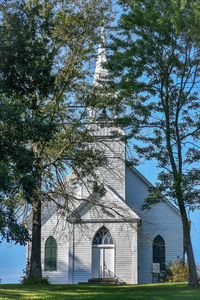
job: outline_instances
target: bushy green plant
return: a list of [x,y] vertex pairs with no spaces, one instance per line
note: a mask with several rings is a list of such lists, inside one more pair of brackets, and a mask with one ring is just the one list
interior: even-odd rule
[[189,275],[188,264],[187,264],[180,260],[174,261],[176,260],[171,260],[173,261],[170,261],[168,266],[166,270],[167,273],[166,280],[170,282],[184,282],[189,280]]
[[30,277],[30,272],[27,270],[24,271],[24,276],[22,278],[21,283],[24,285],[49,285],[50,283],[47,277],[41,277],[43,278],[37,277]]
[[29,277],[30,278],[24,278],[21,282],[22,284],[27,285],[48,285],[50,284],[48,280],[49,279],[45,277],[41,278],[37,277],[33,278]]

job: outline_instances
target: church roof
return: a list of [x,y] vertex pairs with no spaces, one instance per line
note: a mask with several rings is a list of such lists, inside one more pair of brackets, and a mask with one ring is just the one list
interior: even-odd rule
[[[133,166],[129,166],[130,170],[138,176],[142,181],[146,183],[148,187],[154,187],[154,185],[145,177],[134,167]],[[178,208],[166,198],[165,198],[164,202],[168,205],[180,216],[180,212]]]
[[98,222],[125,222],[136,223],[140,222],[140,217],[128,206],[126,204],[120,197],[117,193],[115,193],[113,189],[107,185],[105,187],[106,192],[104,196],[99,199],[94,197],[94,199],[89,198],[84,201],[72,212],[70,217],[68,218],[69,222]]

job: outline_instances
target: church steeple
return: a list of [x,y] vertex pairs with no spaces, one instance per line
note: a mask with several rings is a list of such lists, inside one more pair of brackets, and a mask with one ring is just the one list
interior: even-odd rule
[[[97,108],[96,110],[90,107],[89,106],[88,111],[91,121],[87,127],[90,132],[96,139],[95,146],[98,150],[102,151],[107,158],[106,167],[99,167],[97,171],[98,178],[99,182],[108,186],[112,187],[113,191],[125,202],[125,165],[126,149],[125,142],[123,138],[125,134],[122,128],[115,126],[112,117],[108,117],[113,114],[110,108],[109,110],[110,114],[108,115],[107,112],[108,108],[102,105],[100,109]],[[93,83],[94,88],[99,92],[98,96],[103,98],[104,96],[109,97],[110,93],[107,82],[108,80],[108,70],[106,69],[104,64],[107,62],[105,44],[104,28],[101,28],[101,37],[99,46]]]
[[97,60],[96,65],[94,76],[93,85],[96,86],[100,86],[101,84],[100,80],[105,80],[108,76],[108,70],[102,65],[107,62],[105,44],[105,40],[104,27],[102,27],[101,30],[100,42],[98,50]]
[[[108,79],[108,70],[104,67],[104,63],[106,63],[107,62],[105,44],[105,40],[104,27],[101,28],[100,42],[99,44],[97,58],[95,70],[93,82],[93,86],[96,87],[101,87],[102,83],[101,84],[101,80],[106,80],[107,77]],[[96,110],[90,107],[89,106],[88,111],[90,118],[94,118],[96,113]]]

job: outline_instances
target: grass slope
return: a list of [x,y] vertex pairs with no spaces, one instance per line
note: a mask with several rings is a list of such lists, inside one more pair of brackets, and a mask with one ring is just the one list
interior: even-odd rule
[[81,300],[143,300],[200,300],[200,289],[188,289],[187,284],[181,283],[177,283],[175,284],[169,284],[135,285],[120,286],[96,285],[60,285],[38,286],[24,286],[19,284],[17,285],[0,285],[0,300],[13,299],[37,299],[44,300],[42,299],[63,300]]

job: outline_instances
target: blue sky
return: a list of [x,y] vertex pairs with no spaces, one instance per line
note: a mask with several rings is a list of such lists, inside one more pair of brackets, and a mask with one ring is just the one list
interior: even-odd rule
[[[22,270],[25,268],[26,258],[26,251],[25,247],[17,245],[12,245],[5,243],[0,244],[0,278],[2,279],[2,283],[19,283],[20,278],[23,274]],[[198,265],[200,265],[200,210],[190,213],[191,221],[192,219],[191,234],[194,252],[195,260]],[[155,165],[151,162],[149,162],[144,165],[140,166],[138,169],[147,179],[153,183],[155,183],[156,177],[156,171]]]
[[5,243],[0,244],[0,277],[2,280],[1,284],[2,283],[19,283],[20,277],[21,277],[23,273],[22,271],[25,267],[26,259],[26,252],[25,247],[18,245],[11,245],[7,243],[3,242]]

